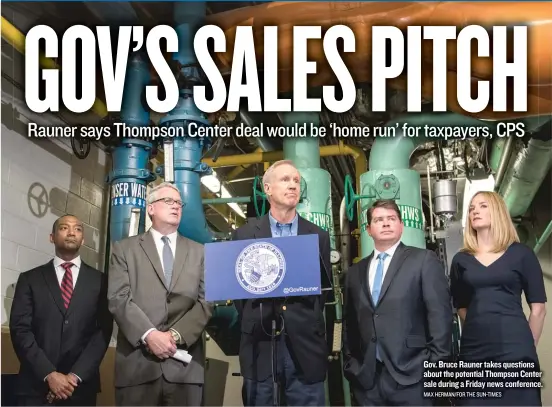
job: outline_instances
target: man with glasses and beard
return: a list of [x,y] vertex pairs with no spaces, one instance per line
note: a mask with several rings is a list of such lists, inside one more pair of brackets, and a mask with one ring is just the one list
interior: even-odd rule
[[[119,328],[115,364],[116,405],[134,406],[139,405],[179,405],[198,406],[202,404],[205,351],[202,336],[204,329],[212,314],[213,307],[204,300],[204,246],[177,234],[183,208],[180,192],[173,184],[165,182],[152,189],[147,200],[147,212],[152,222],[151,230],[143,234],[114,242],[109,273],[108,301],[109,307]],[[178,349],[186,350],[193,358],[188,364],[173,357]]]
[[20,364],[17,390],[18,404],[32,406],[54,403],[58,405],[83,406],[95,406],[100,386],[99,367],[108,348],[113,328],[113,322],[107,306],[107,276],[82,261],[78,252],[83,242],[83,223],[74,216],[65,215],[55,221],[49,241],[55,246],[55,258],[46,264],[20,274],[16,287],[9,321],[12,343]]

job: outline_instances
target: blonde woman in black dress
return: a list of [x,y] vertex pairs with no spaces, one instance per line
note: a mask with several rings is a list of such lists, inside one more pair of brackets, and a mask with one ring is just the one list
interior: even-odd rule
[[[493,192],[479,192],[472,199],[469,206],[469,218],[466,222],[463,249],[454,256],[451,265],[451,291],[457,312],[462,322],[462,331],[459,360],[469,362],[522,362],[521,366],[535,366],[525,371],[540,371],[536,347],[542,332],[546,311],[545,304],[547,300],[542,269],[536,256],[531,248],[519,242],[518,235],[501,196]],[[480,381],[503,382],[503,388],[468,389],[472,391],[501,392],[503,397],[462,399],[456,400],[456,405],[496,405],[529,406],[542,405],[540,388],[506,387],[509,380],[535,380],[539,379],[518,379],[476,378]],[[522,292],[531,309],[529,319],[525,316],[522,306]],[[508,369],[517,372],[521,369]]]

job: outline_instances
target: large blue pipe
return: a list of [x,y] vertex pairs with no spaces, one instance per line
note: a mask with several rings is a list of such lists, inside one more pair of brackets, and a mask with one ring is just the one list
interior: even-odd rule
[[[128,237],[132,208],[139,208],[140,212],[139,228],[138,233],[142,233],[145,229],[146,187],[148,183],[155,179],[155,175],[147,169],[152,150],[152,143],[148,141],[122,137],[120,142],[114,149],[112,154],[113,164],[113,169],[107,177],[107,181],[111,186],[110,241],[118,241]],[[130,60],[127,69],[121,115],[121,121],[128,126],[145,126],[149,124],[150,118],[149,112],[144,109],[141,102],[141,95],[144,88],[150,81],[149,66],[147,59],[141,54],[135,54]]]
[[[207,224],[202,204],[200,176],[212,174],[212,169],[201,161],[203,148],[207,148],[211,141],[207,139],[191,138],[185,136],[172,138],[174,153],[174,183],[180,191],[185,204],[179,229],[179,233],[188,238],[200,243],[212,242],[214,237]],[[191,84],[201,82],[195,63],[197,63],[193,48],[193,38],[198,27],[203,23],[206,13],[206,4],[202,2],[176,2],[174,6],[174,18],[179,39],[179,50],[172,58],[181,64],[181,77],[187,78],[185,82],[181,82],[180,97],[176,108],[158,122],[161,126],[186,127],[189,122],[194,122],[201,126],[209,126],[210,123],[202,112],[198,110],[193,101],[193,93]]]

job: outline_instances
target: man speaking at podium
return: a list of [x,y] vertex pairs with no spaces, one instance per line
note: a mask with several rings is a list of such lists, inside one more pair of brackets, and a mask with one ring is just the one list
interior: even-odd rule
[[[323,314],[325,298],[324,292],[319,296],[292,297],[273,299],[235,301],[241,323],[240,366],[244,382],[242,393],[244,406],[262,406],[273,405],[272,349],[271,344],[272,321],[276,319],[276,377],[278,384],[279,393],[284,395],[287,406],[318,406],[325,405],[325,395],[324,384],[327,369],[328,347],[325,335],[325,322]],[[271,207],[269,214],[257,219],[234,231],[233,240],[258,239],[313,234],[318,234],[320,251],[322,281],[331,281],[330,268],[330,242],[328,233],[312,223],[299,216],[296,211],[300,196],[300,174],[291,160],[283,160],[275,163],[264,173],[263,182],[264,190]],[[301,269],[294,269],[290,273],[302,273]]]

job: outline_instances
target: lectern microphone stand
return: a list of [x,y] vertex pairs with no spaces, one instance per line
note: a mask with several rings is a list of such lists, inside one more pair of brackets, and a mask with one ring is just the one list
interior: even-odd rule
[[278,370],[276,340],[276,304],[275,299],[272,299],[272,314],[271,337],[271,346],[272,368],[273,392],[273,406],[276,407],[278,406],[279,393],[279,389],[277,377]]
[[276,407],[278,406],[278,384],[276,375],[277,373],[277,364],[276,341],[276,321],[274,318],[272,321],[272,335],[271,340],[272,362],[272,367],[273,389],[273,406]]

